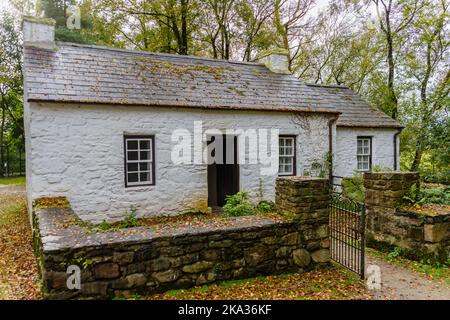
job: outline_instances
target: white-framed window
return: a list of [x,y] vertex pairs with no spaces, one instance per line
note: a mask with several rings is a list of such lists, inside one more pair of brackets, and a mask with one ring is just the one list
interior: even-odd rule
[[368,171],[371,169],[372,145],[372,138],[370,137],[358,137],[357,140],[357,170],[360,171]]
[[154,136],[124,136],[125,156],[125,187],[137,186],[152,185],[155,185],[154,160]]
[[296,175],[295,146],[295,136],[279,136],[279,175]]

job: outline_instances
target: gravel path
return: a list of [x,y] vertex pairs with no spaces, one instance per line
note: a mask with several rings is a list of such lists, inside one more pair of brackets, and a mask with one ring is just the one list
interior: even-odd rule
[[425,276],[395,264],[386,261],[381,258],[368,255],[366,262],[366,268],[370,265],[376,265],[380,267],[382,288],[380,292],[373,291],[374,299],[403,300],[450,300],[450,287],[443,281],[432,280]]

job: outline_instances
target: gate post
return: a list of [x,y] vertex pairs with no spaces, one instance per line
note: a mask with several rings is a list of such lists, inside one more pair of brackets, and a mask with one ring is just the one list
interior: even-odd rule
[[276,181],[276,189],[275,204],[278,211],[288,215],[296,222],[297,227],[301,233],[301,241],[307,241],[311,242],[306,246],[307,251],[311,251],[311,258],[313,262],[320,263],[328,262],[330,258],[329,217],[330,186],[328,179],[320,178],[293,176],[287,177],[279,177]]
[[412,208],[404,205],[403,197],[408,194],[412,198],[419,188],[420,181],[419,172],[381,172],[377,173],[364,173],[365,203],[367,210],[367,244],[375,248],[381,246],[401,247],[403,255],[415,260],[428,259],[441,262],[446,262],[450,254],[450,214],[428,215],[423,212],[417,212]]
[[278,210],[290,214],[294,216],[296,220],[321,219],[321,221],[325,218],[328,222],[329,214],[330,188],[329,179],[311,177],[291,176],[286,177],[279,177],[276,181],[276,188],[275,203]]

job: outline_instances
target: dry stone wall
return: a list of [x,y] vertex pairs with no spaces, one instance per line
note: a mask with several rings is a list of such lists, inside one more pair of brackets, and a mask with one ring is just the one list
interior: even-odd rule
[[[254,216],[227,218],[223,225],[217,225],[217,221],[194,227],[182,226],[158,229],[147,227],[138,227],[114,231],[93,233],[85,230],[78,225],[70,225],[75,216],[71,208],[34,208],[34,233],[35,251],[38,257],[42,280],[44,297],[48,299],[73,299],[88,298],[105,299],[117,296],[128,296],[136,293],[145,294],[179,288],[184,288],[218,281],[289,272],[302,272],[329,261],[328,216],[322,205],[317,205],[318,198],[325,200],[325,196],[328,191],[328,182],[320,180],[301,180],[300,184],[296,178],[281,178],[276,188],[283,186],[283,190],[288,194],[302,195],[290,189],[302,189],[305,193],[302,203],[310,203],[301,208],[301,216],[294,220],[277,219],[260,216]],[[67,283],[68,276],[67,268],[72,265],[80,266],[81,274],[81,289],[68,290]],[[321,188],[326,186],[319,198],[308,193]],[[295,205],[289,204],[292,210]]]

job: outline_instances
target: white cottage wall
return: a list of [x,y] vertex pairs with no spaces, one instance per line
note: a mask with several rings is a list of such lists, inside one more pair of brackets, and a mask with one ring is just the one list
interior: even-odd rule
[[[376,166],[393,169],[394,167],[394,143],[393,141],[395,133],[399,130],[390,128],[363,128],[337,127],[334,142],[334,170],[333,175],[345,177],[352,176],[357,167],[357,136],[367,136],[372,137],[372,167]],[[398,136],[397,139],[397,168],[399,168],[399,147]]]
[[[279,129],[281,134],[297,135],[297,172],[300,176],[313,160],[324,159],[328,151],[328,116],[321,114],[314,114],[302,119],[301,124],[289,112],[230,111],[120,106],[97,106],[35,103],[30,103],[28,156],[28,174],[30,199],[45,196],[67,196],[76,214],[83,219],[95,222],[119,220],[128,214],[132,206],[137,208],[138,216],[153,216],[180,213],[189,210],[207,209],[207,164],[190,164],[176,165],[171,162],[172,141],[171,136],[175,129],[183,128],[193,132],[195,121],[203,121],[203,130],[212,129]],[[155,135],[156,184],[152,186],[124,188],[124,151],[123,138],[124,134],[138,134]],[[256,164],[241,164],[240,169],[240,189],[249,191],[254,200],[258,202],[261,192],[264,199],[274,200],[276,175],[264,176],[260,174],[260,167]]]

